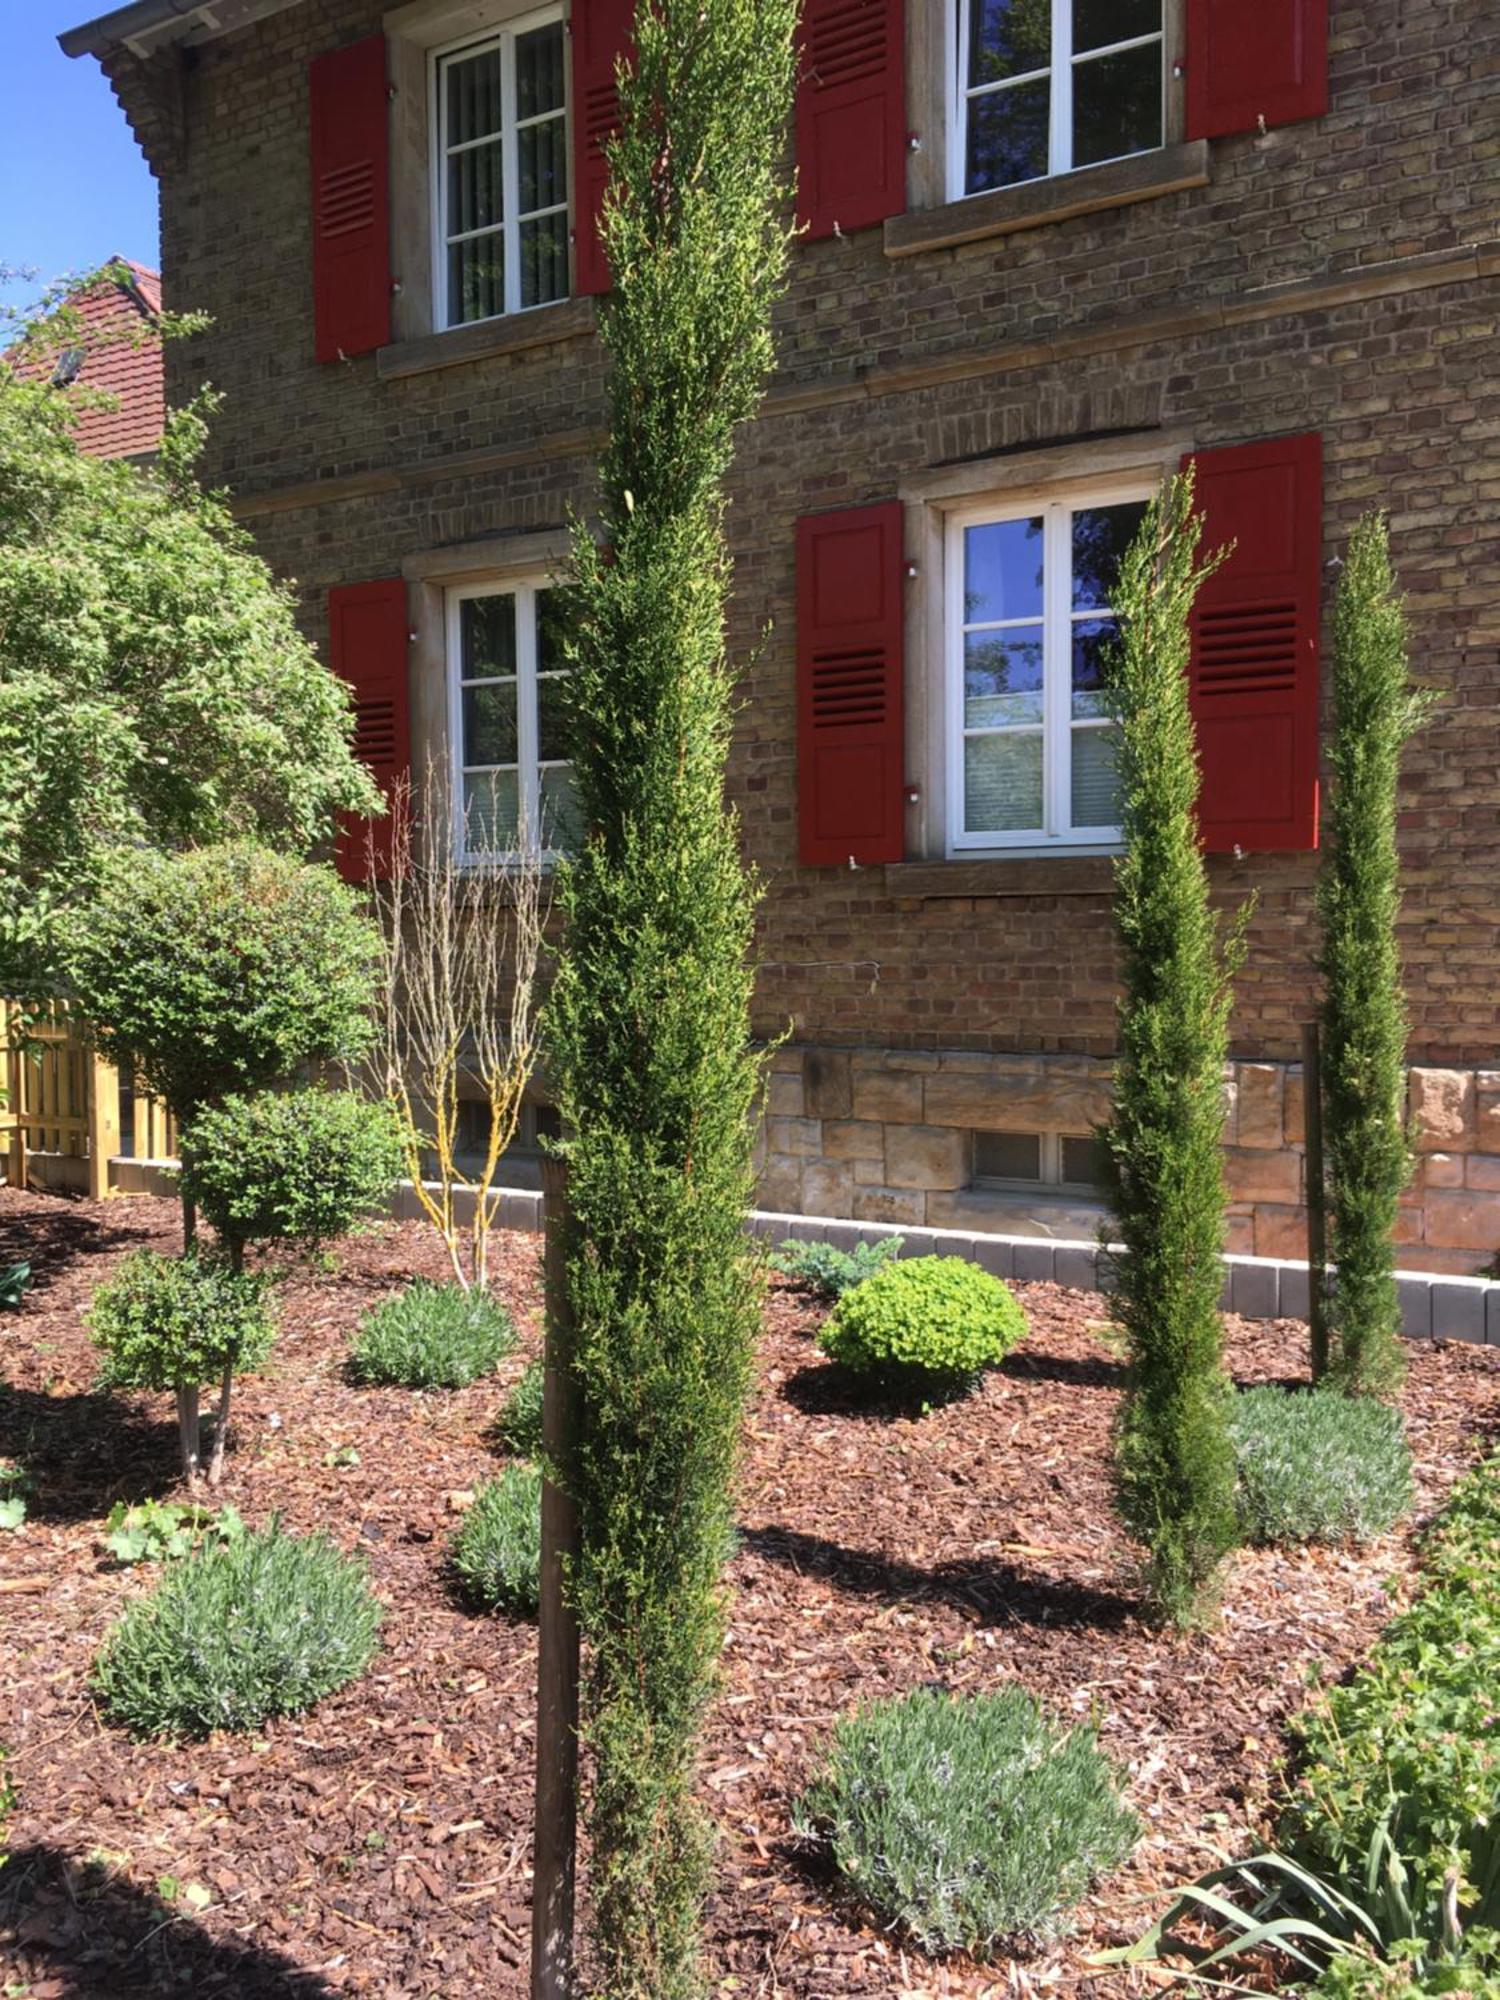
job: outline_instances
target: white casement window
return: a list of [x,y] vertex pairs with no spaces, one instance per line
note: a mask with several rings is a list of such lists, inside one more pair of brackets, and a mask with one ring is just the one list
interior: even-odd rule
[[542,305],[569,295],[569,180],[566,42],[560,10],[526,16],[481,40],[434,52],[432,62],[434,296],[439,327],[452,327]]
[[560,597],[543,583],[459,587],[448,594],[447,623],[455,833],[458,852],[470,863],[527,853],[554,856],[576,844],[577,827],[561,697],[565,668],[560,647]]
[[950,0],[956,7],[956,51],[951,100],[950,194],[955,198],[1071,171],[1160,147],[1164,143],[1165,59],[1162,0]]
[[1115,731],[1102,679],[1103,653],[1115,630],[1111,606],[1119,562],[1138,526],[1149,494],[1137,483],[1081,499],[969,511],[949,517],[946,552],[949,846],[951,852],[993,849],[1043,851],[1116,845],[1119,839]]

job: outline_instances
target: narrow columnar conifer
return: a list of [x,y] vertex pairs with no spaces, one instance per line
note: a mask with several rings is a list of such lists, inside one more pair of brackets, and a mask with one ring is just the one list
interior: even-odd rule
[[1118,588],[1119,634],[1110,677],[1118,715],[1124,853],[1116,865],[1115,905],[1122,961],[1114,1115],[1105,1135],[1118,1237],[1124,1246],[1114,1311],[1128,1342],[1129,1384],[1118,1435],[1119,1494],[1123,1518],[1147,1551],[1147,1583],[1160,1612],[1178,1625],[1199,1621],[1212,1610],[1217,1573],[1237,1534],[1219,1310],[1225,1199],[1222,1175],[1223,1079],[1234,941],[1224,949],[1211,905],[1195,817],[1200,778],[1188,697],[1189,617],[1196,591],[1214,564],[1199,566],[1191,471],[1174,478],[1152,504],[1122,565]]
[[749,1034],[753,893],[723,790],[735,680],[725,652],[724,482],[736,430],[756,409],[772,359],[770,309],[785,280],[789,198],[779,170],[793,83],[796,0],[641,0],[603,226],[614,284],[600,318],[611,369],[600,535],[575,533],[572,668],[576,779],[587,839],[559,885],[568,933],[548,1014],[549,1058],[568,1142],[572,1227],[568,1282],[584,1420],[567,1469],[578,1500],[583,1552],[571,1580],[588,1648],[583,1723],[593,1774],[587,1803],[594,1983],[609,2000],[682,2000],[701,1991],[698,1938],[711,1844],[693,1794],[698,1738],[724,1632],[721,1570],[732,1523],[732,1482],[759,1300],[742,1226],[751,1191],[750,1123],[761,1081]]
[[1427,698],[1410,684],[1405,614],[1392,577],[1385,518],[1374,512],[1360,520],[1352,534],[1335,599],[1333,660],[1333,725],[1328,751],[1331,779],[1327,821],[1328,849],[1320,882],[1324,1131],[1333,1272],[1327,1311],[1329,1383],[1351,1394],[1390,1395],[1399,1387],[1404,1367],[1392,1242],[1398,1203],[1412,1168],[1404,1114],[1407,1023],[1396,932],[1400,903],[1396,802],[1401,750],[1427,711]]

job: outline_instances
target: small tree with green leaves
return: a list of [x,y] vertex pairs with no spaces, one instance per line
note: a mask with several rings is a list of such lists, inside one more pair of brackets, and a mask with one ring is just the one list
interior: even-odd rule
[[1225,1203],[1221,1155],[1230,975],[1237,945],[1222,950],[1199,845],[1196,809],[1200,779],[1189,700],[1189,615],[1198,588],[1214,565],[1199,566],[1191,471],[1173,479],[1149,508],[1122,565],[1116,596],[1120,626],[1109,678],[1117,711],[1124,853],[1116,865],[1116,914],[1123,966],[1113,1120],[1105,1132],[1116,1224],[1123,1249],[1114,1314],[1127,1336],[1130,1380],[1118,1436],[1120,1497],[1125,1522],[1148,1550],[1147,1576],[1156,1605],[1171,1621],[1188,1624],[1208,1614],[1219,1564],[1237,1539],[1233,1464],[1219,1312]]
[[1405,1370],[1392,1241],[1398,1202],[1412,1170],[1405,1114],[1406,1015],[1396,930],[1400,906],[1397,812],[1401,748],[1429,711],[1429,698],[1410,684],[1405,614],[1391,571],[1385,519],[1372,512],[1353,531],[1335,599],[1333,663],[1333,728],[1327,751],[1332,777],[1327,814],[1328,849],[1317,893],[1323,935],[1322,1082],[1333,1274],[1327,1308],[1328,1353],[1313,1356],[1313,1372],[1351,1394],[1391,1395]]
[[582,531],[575,538],[577,624],[572,642],[577,778],[588,839],[562,886],[568,941],[550,1006],[550,1070],[567,1132],[575,1235],[568,1274],[584,1420],[571,1465],[583,1536],[573,1587],[589,1649],[584,1724],[594,1774],[588,1807],[594,1947],[600,1990],[615,2000],[680,2000],[700,1992],[698,1933],[710,1842],[693,1793],[699,1728],[714,1682],[723,1629],[721,1569],[732,1518],[731,1486],[760,1295],[742,1222],[752,1187],[749,1123],[761,1082],[749,1035],[752,898],[723,789],[734,680],[725,652],[724,484],[736,429],[756,408],[772,358],[770,308],[784,281],[788,236],[780,162],[793,85],[796,0],[650,0],[637,9],[634,70],[624,76],[603,231],[615,285],[600,322],[612,369],[601,527],[610,558]]

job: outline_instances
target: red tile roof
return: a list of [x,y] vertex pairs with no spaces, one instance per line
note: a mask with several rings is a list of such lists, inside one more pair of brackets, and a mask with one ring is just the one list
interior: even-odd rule
[[134,345],[131,336],[161,312],[160,274],[121,257],[110,262],[129,275],[71,294],[68,301],[82,320],[83,361],[73,380],[111,397],[113,407],[81,407],[75,431],[81,448],[89,454],[110,459],[155,451],[165,422],[164,368],[160,342],[153,339]]

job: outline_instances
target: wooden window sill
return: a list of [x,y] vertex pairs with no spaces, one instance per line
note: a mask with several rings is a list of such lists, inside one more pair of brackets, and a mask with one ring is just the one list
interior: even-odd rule
[[573,339],[593,332],[596,324],[595,300],[589,295],[388,345],[377,351],[377,375],[382,379],[397,379]]
[[884,225],[884,254],[894,258],[963,245],[1207,185],[1210,177],[1208,141],[1194,140],[1069,173],[970,196],[936,208],[913,211],[889,218]]
[[1094,896],[1111,894],[1114,880],[1113,860],[1108,855],[1072,856],[1061,854],[1010,859],[952,860],[887,864],[886,888],[893,896],[931,899],[954,898]]

